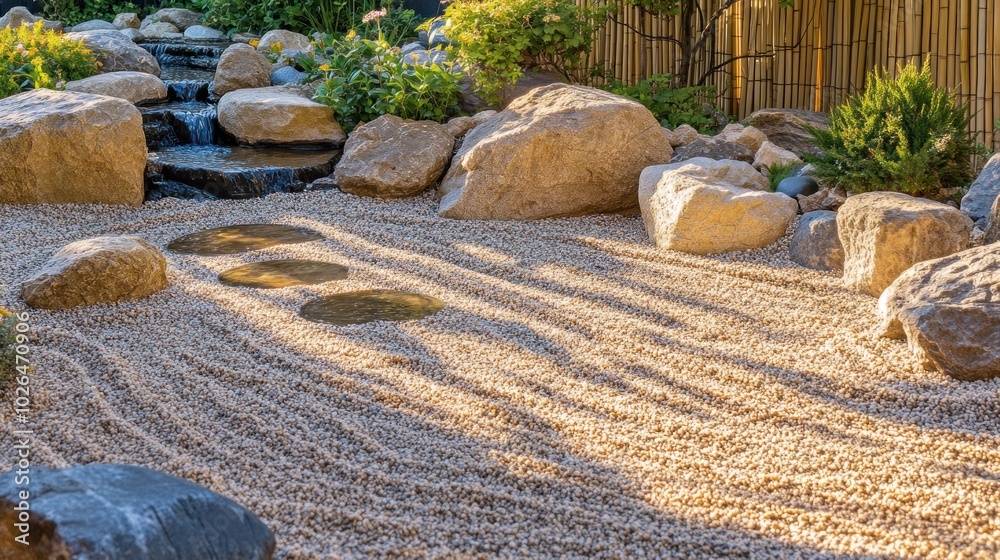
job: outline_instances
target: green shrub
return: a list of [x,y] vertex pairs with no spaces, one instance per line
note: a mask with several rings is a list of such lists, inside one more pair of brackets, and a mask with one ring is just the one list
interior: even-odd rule
[[96,20],[103,20],[110,21],[117,13],[128,12],[140,13],[144,11],[129,1],[122,2],[115,0],[42,0],[44,17],[60,21],[67,26],[76,25],[85,21]]
[[43,21],[31,26],[22,26],[16,29],[6,28],[0,29],[0,99],[28,90],[42,88],[60,89],[65,82],[85,78],[97,73],[99,65],[89,49],[82,42],[65,39],[64,35],[42,29]]
[[884,70],[873,71],[868,77],[866,91],[847,99],[845,103],[832,111],[829,130],[813,130],[816,145],[824,151],[825,156],[810,160],[816,165],[816,175],[831,184],[841,186],[852,192],[883,190],[899,191],[916,196],[936,197],[941,190],[964,187],[972,181],[971,158],[975,149],[965,130],[969,121],[966,107],[958,105],[953,94],[934,85],[929,66],[925,65],[922,70],[911,64],[901,68],[896,79],[887,77]]
[[351,33],[343,38],[326,37],[327,62],[315,68],[313,74],[322,80],[315,93],[315,99],[331,107],[345,130],[349,131],[361,123],[370,121],[384,114],[392,114],[406,119],[443,121],[458,112],[460,74],[436,64],[426,67],[407,64],[398,47],[390,47],[388,42],[366,39]]
[[284,29],[308,34],[313,31],[330,34],[342,34],[354,28],[367,38],[377,38],[378,28],[362,21],[365,14],[380,8],[386,9],[386,14],[381,23],[381,30],[386,40],[393,44],[403,38],[413,35],[420,20],[413,11],[401,8],[401,0],[394,2],[390,0],[299,0],[295,2],[284,0],[192,0],[192,6],[205,14],[205,19],[210,25],[230,32],[239,31],[250,31],[260,33],[275,29]]
[[475,91],[488,102],[499,105],[503,100],[507,86],[516,82],[523,74],[524,69],[542,68],[558,72],[569,78],[574,70],[579,69],[592,44],[592,37],[599,19],[598,11],[579,7],[570,0],[467,0],[452,2],[445,11],[448,22],[444,33],[458,45],[452,48],[456,59],[472,73]]
[[778,162],[770,166],[767,170],[769,174],[770,191],[775,192],[781,181],[787,178],[794,176],[797,171],[801,168],[801,164],[791,163],[782,163]]
[[719,123],[716,117],[718,111],[710,102],[715,99],[715,89],[711,86],[672,88],[673,76],[669,74],[657,74],[632,86],[628,86],[619,81],[610,81],[603,89],[634,100],[642,104],[650,110],[663,126],[673,129],[685,124],[692,126],[702,133],[712,133],[718,131]]

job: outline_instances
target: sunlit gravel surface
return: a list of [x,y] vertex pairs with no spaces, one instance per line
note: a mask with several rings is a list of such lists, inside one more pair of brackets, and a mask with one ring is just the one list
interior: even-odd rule
[[[922,371],[904,344],[875,338],[875,299],[844,290],[838,278],[800,269],[787,260],[787,238],[765,250],[705,258],[650,247],[638,216],[606,216],[519,223],[452,221],[437,217],[431,196],[386,203],[328,191],[246,201],[198,203],[167,200],[140,208],[0,207],[0,305],[20,308],[17,284],[59,247],[77,239],[103,234],[138,235],[161,247],[186,232],[241,223],[280,223],[316,229],[326,239],[227,256],[168,255],[171,287],[145,300],[78,310],[32,312],[35,462],[57,467],[94,462],[136,463],[185,477],[237,500],[261,517],[276,532],[279,558],[1000,558],[1000,381],[963,383]],[[334,327],[299,318],[300,305],[318,296],[375,288],[408,291],[441,299],[447,308],[420,321]],[[327,261],[351,267],[346,281],[269,290],[222,286],[216,275],[244,263],[289,258]],[[13,442],[10,407],[3,407],[0,420],[6,442]],[[0,454],[0,467],[12,466],[11,452]]]

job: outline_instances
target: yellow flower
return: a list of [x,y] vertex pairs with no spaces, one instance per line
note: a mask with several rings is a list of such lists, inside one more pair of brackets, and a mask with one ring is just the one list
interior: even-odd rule
[[252,39],[249,41],[249,45],[255,48],[260,44],[260,40],[258,39]]
[[357,37],[357,33],[354,29],[350,29],[346,36],[347,39],[352,40]]
[[332,69],[331,68],[328,64],[324,64],[319,66],[319,70],[326,72],[330,71]]

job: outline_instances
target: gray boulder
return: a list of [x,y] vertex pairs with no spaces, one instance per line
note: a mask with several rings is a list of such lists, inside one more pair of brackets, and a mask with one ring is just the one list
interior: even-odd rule
[[843,269],[844,259],[844,250],[839,238],[837,228],[836,213],[831,211],[815,211],[803,215],[790,242],[789,255],[792,261],[806,268],[825,271],[839,271]]
[[943,258],[918,263],[902,274],[882,295],[878,303],[882,335],[889,338],[905,339],[925,367],[961,380],[971,381],[1000,377],[1000,244],[990,244],[960,252]]
[[221,31],[202,25],[193,25],[185,30],[184,33],[185,38],[193,40],[215,41],[226,40],[227,38],[226,34]]
[[754,160],[754,153],[744,145],[712,137],[699,138],[676,149],[670,162],[677,163],[691,159],[701,157],[718,160],[742,161],[751,164]]
[[119,28],[113,24],[113,23],[101,20],[91,20],[79,24],[66,31],[78,32],[100,30],[118,30]]
[[65,38],[83,41],[95,54],[96,58],[102,65],[102,72],[136,71],[148,73],[158,77],[160,73],[160,67],[155,57],[117,30],[98,30],[94,31],[67,33]]
[[978,177],[969,188],[969,192],[961,200],[961,211],[971,218],[980,227],[986,226],[989,220],[990,212],[1000,193],[1000,154],[996,154],[987,163]]
[[270,79],[271,85],[301,84],[309,75],[290,66],[284,66],[271,72]]
[[26,507],[30,519],[28,545],[18,550],[28,555],[2,556],[6,558],[126,559],[163,560],[171,559],[266,560],[273,556],[276,541],[270,530],[247,509],[233,501],[195,483],[150,469],[130,465],[92,464],[59,470],[31,466],[30,500],[22,500],[20,494],[26,487],[16,485],[13,470],[6,473],[0,481],[0,514],[6,521],[3,525],[4,547],[21,547],[12,541],[21,531],[16,522]]
[[829,125],[829,118],[826,114],[807,110],[766,108],[759,110],[751,114],[748,120],[750,124],[758,129],[766,135],[769,141],[801,157],[808,155],[820,155],[821,151],[812,141],[812,134],[808,132],[807,127],[826,129]]
[[160,10],[144,19],[141,25],[142,30],[150,25],[159,22],[170,23],[182,32],[195,25],[199,24],[201,18],[201,14],[182,8],[166,8]]
[[155,22],[141,28],[140,30],[147,39],[162,39],[178,35],[180,32],[179,28],[168,22]]
[[991,243],[1000,242],[1000,196],[994,202],[992,209],[988,218],[989,225],[984,238],[984,243]]
[[33,15],[27,8],[19,6],[15,6],[8,11],[4,16],[0,17],[0,28],[17,28],[23,25],[33,25],[39,21],[44,21],[43,28],[47,30],[59,31],[63,31],[63,26],[61,22],[57,21],[44,20],[42,17]]

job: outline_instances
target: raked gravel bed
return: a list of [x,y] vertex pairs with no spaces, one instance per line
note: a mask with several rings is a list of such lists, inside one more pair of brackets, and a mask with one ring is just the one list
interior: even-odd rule
[[[1000,381],[964,383],[921,371],[903,344],[875,338],[875,299],[844,290],[838,278],[797,268],[787,260],[787,238],[764,250],[705,259],[650,247],[639,216],[604,216],[522,223],[452,221],[437,217],[432,197],[382,202],[329,191],[236,202],[163,201],[139,208],[0,207],[0,305],[20,307],[16,285],[62,244],[97,234],[133,234],[164,248],[174,237],[201,229],[240,223],[271,222],[316,228],[327,240],[220,257],[168,254],[172,286],[146,300],[77,310],[32,312],[36,462],[57,467],[90,462],[135,463],[189,478],[243,503],[276,531],[279,558],[997,558],[1000,553]],[[307,322],[296,311],[310,297],[371,288],[405,290],[440,298],[448,308],[422,321],[335,327]],[[317,259],[350,266],[348,280],[314,286],[262,290],[222,286],[214,276],[232,266],[278,258]],[[6,406],[0,414],[6,442],[16,427]],[[0,466],[10,468],[13,453],[3,453]]]

